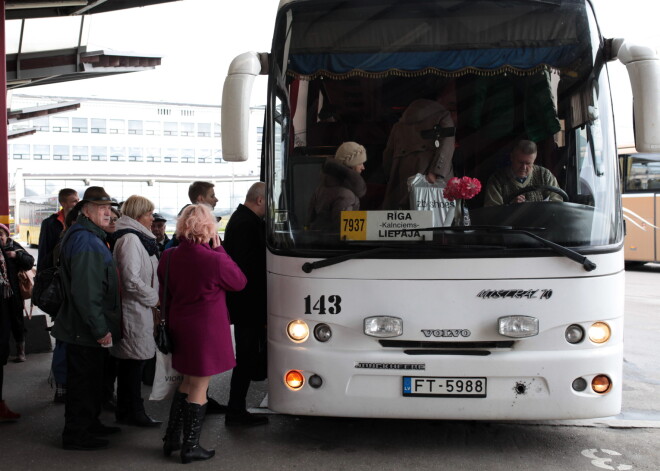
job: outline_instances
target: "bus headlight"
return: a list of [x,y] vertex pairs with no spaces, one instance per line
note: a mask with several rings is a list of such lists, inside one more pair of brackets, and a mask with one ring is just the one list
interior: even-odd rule
[[596,375],[592,380],[592,387],[593,391],[600,394],[604,394],[610,391],[612,385],[609,377],[605,375]]
[[290,389],[295,390],[299,390],[304,384],[304,377],[301,371],[297,370],[289,370],[285,375],[285,383]]
[[538,335],[539,331],[539,322],[537,318],[529,316],[515,315],[498,318],[498,330],[501,335],[514,338],[524,338]]
[[327,342],[332,336],[332,331],[329,325],[322,323],[315,325],[314,332],[314,337],[320,342]]
[[568,326],[565,332],[565,338],[568,343],[575,344],[580,343],[584,338],[584,331],[581,326],[576,324],[571,324],[573,325]]
[[295,342],[298,343],[304,342],[309,336],[309,329],[307,325],[304,321],[300,320],[295,320],[290,322],[287,326],[287,333],[290,339]]
[[370,336],[382,338],[401,336],[403,333],[403,324],[402,319],[396,317],[386,316],[375,316],[375,317],[364,318],[364,333]]
[[611,331],[609,325],[604,322],[596,322],[589,327],[588,332],[589,339],[593,342],[599,344],[605,343],[610,339],[611,335]]

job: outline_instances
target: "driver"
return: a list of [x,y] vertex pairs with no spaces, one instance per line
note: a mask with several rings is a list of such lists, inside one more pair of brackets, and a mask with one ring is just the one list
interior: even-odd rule
[[484,206],[491,206],[532,201],[542,201],[546,200],[557,201],[563,201],[562,197],[555,192],[542,190],[530,191],[512,198],[513,195],[523,189],[542,186],[549,186],[558,187],[557,180],[548,169],[534,164],[537,154],[537,147],[534,142],[527,140],[521,140],[515,146],[510,157],[511,165],[498,171],[489,178],[486,189]]

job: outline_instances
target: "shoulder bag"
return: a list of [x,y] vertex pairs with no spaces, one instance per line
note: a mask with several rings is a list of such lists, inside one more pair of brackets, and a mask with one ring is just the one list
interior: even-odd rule
[[163,296],[161,304],[161,317],[155,329],[155,340],[157,348],[160,352],[166,355],[173,352],[173,345],[167,323],[167,319],[168,315],[167,310],[167,295],[169,272],[169,263],[172,255],[171,252],[167,258],[164,284],[163,291]]

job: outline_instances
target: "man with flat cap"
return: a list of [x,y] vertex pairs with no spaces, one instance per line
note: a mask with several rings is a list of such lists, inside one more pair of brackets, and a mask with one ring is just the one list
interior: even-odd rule
[[153,213],[153,217],[154,219],[151,226],[151,231],[156,238],[156,242],[158,247],[158,259],[165,249],[166,244],[170,241],[170,239],[165,232],[166,228],[166,220],[163,216],[158,213]]
[[121,431],[118,427],[105,426],[98,419],[102,408],[104,362],[108,347],[120,339],[120,306],[117,268],[106,242],[106,229],[112,216],[111,207],[117,205],[101,187],[89,187],[75,209],[80,211],[77,221],[65,233],[61,244],[60,259],[60,274],[63,296],[63,302],[55,319],[52,335],[57,339],[67,344],[66,354],[67,366],[67,390],[65,406],[65,424],[62,436],[64,449],[81,450],[93,450],[108,447],[108,441],[100,437]]

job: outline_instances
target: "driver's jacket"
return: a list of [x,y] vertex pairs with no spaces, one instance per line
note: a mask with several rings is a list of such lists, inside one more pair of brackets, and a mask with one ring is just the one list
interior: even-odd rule
[[[513,196],[521,190],[528,187],[549,186],[558,187],[557,180],[549,170],[541,166],[534,165],[530,176],[522,183],[517,180],[509,166],[499,170],[489,178],[486,189],[484,206],[490,206],[501,205],[510,203]],[[550,191],[531,191],[524,194],[526,202],[542,201],[549,198],[552,201],[562,201],[562,197],[557,193]]]

